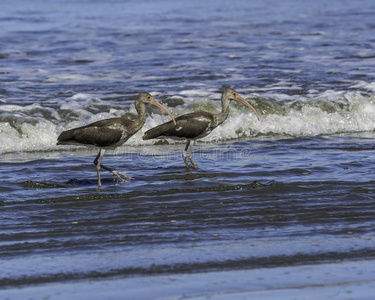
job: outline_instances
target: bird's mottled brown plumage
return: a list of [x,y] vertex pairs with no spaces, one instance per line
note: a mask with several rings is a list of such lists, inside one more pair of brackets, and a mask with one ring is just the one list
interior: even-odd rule
[[141,129],[146,120],[145,104],[150,104],[155,105],[169,114],[175,123],[174,119],[172,115],[164,106],[159,103],[148,93],[139,93],[135,102],[135,106],[138,113],[138,118],[134,120],[129,120],[124,117],[106,119],[99,121],[80,127],[71,129],[63,132],[59,135],[57,143],[59,145],[66,145],[70,144],[95,146],[100,148],[99,153],[93,162],[97,166],[98,186],[101,187],[100,170],[102,168],[111,172],[119,180],[124,182],[127,179],[131,179],[131,178],[122,174],[111,168],[105,166],[101,164],[106,149],[116,147],[124,143],[133,135]]
[[176,118],[176,126],[172,121],[164,123],[149,130],[144,134],[143,139],[145,140],[157,138],[162,137],[174,138],[179,139],[195,139],[204,136],[205,132],[210,129],[211,125],[214,124],[215,117],[212,113],[201,111],[183,115]]
[[189,157],[190,161],[194,168],[197,168],[192,158],[192,151],[194,140],[201,138],[207,135],[218,126],[224,122],[228,116],[229,112],[229,107],[230,101],[235,100],[239,101],[253,110],[259,121],[259,116],[255,109],[251,105],[238,95],[236,91],[232,89],[227,89],[223,91],[221,100],[222,104],[222,112],[215,114],[209,112],[199,111],[183,115],[176,118],[176,125],[172,124],[172,122],[167,122],[151,129],[146,132],[143,137],[144,140],[159,138],[187,139],[187,143],[183,153],[183,157],[186,167],[188,167],[186,159],[186,152],[190,146]]
[[58,145],[77,144],[87,145],[91,145],[96,146],[102,148],[113,147],[123,139],[123,143],[136,132],[129,132],[129,127],[132,128],[132,123],[134,122],[121,118],[110,118],[112,119],[101,120],[82,127],[72,129],[62,132],[58,138]]

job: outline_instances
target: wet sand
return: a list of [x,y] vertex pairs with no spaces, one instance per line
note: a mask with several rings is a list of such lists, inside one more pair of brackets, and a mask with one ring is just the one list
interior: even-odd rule
[[213,299],[217,300],[250,299],[264,300],[271,299],[285,300],[290,299],[302,300],[325,299],[343,299],[372,300],[375,293],[375,260],[363,260],[349,262],[343,261],[334,263],[271,268],[263,268],[248,270],[242,270],[207,272],[188,274],[158,275],[100,280],[68,281],[64,283],[45,284],[38,286],[9,289],[0,291],[0,298],[5,299],[49,299],[53,300],[72,299],[187,299]]

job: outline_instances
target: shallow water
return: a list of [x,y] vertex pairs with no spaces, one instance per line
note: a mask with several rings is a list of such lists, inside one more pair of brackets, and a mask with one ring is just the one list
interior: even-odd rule
[[[0,69],[2,80],[0,91],[0,162],[2,171],[0,177],[0,269],[0,287],[9,289],[45,283],[87,279],[139,278],[143,276],[242,270],[362,260],[374,264],[374,203],[373,151],[375,138],[374,19],[375,6],[372,1],[316,1],[308,4],[295,1],[237,1],[229,6],[221,1],[186,1],[182,3],[167,1],[54,1],[47,7],[42,1],[20,1],[4,1],[0,13],[1,36]],[[143,129],[121,147],[105,155],[103,162],[136,179],[124,184],[113,183],[109,173],[102,172],[103,188],[98,192],[96,173],[93,162],[98,150],[55,145],[58,134],[63,130],[108,117],[135,114],[133,102],[138,91],[149,91],[176,115],[200,109],[218,112],[221,89],[232,86],[259,111],[262,119],[258,122],[252,112],[241,105],[233,104],[227,121],[195,146],[194,157],[199,169],[185,169],[181,156],[185,144],[172,141],[143,141],[141,137],[146,130],[169,119],[157,109],[148,108],[149,117]]]

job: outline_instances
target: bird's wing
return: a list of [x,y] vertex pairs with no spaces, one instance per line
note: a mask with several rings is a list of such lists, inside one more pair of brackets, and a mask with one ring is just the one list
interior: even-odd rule
[[104,127],[88,127],[84,128],[75,130],[74,136],[74,140],[79,143],[84,144],[88,144],[97,146],[102,147],[108,147],[115,144],[120,141],[123,132],[119,129],[115,129]]
[[114,126],[110,126],[108,121],[112,119],[110,119],[100,121],[81,127],[69,130],[62,132],[58,138],[58,144],[65,144],[76,143],[88,145],[92,145],[100,147],[107,147],[116,144],[120,140],[122,136],[122,132],[120,128]]
[[143,138],[144,140],[156,138],[160,137],[183,138],[192,139],[196,138],[205,132],[210,126],[212,122],[213,118],[212,114],[204,112],[195,112],[180,116],[176,118],[176,125],[171,121],[162,124],[156,127],[149,130],[144,134]]

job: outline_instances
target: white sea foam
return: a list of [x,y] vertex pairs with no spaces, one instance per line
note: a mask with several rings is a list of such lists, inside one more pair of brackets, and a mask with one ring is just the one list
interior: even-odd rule
[[375,91],[375,82],[368,83],[363,81],[361,81],[357,84],[352,86],[351,88],[359,88],[371,91]]
[[[243,97],[256,107],[260,115],[260,121],[257,120],[253,112],[241,104],[231,104],[231,110],[228,119],[208,136],[201,140],[205,142],[220,141],[264,135],[311,136],[351,132],[371,131],[375,130],[375,96],[366,96],[357,91],[348,92],[327,90],[321,93],[311,91],[305,95],[293,95],[272,93],[254,94],[241,93]],[[111,105],[100,99],[100,95],[86,94],[80,93],[73,96],[60,103],[58,108],[45,107],[40,104],[34,104],[23,107],[22,106],[5,104],[0,106],[0,153],[5,153],[21,151],[40,151],[66,149],[60,146],[56,146],[56,139],[61,131],[80,126],[102,119],[120,116],[126,113],[137,115],[133,104],[129,104],[125,111],[123,105]],[[215,112],[220,110],[219,94],[211,93],[207,100],[208,95],[200,90],[187,90],[180,93],[185,98],[185,105],[170,108],[171,112],[176,116],[200,109]],[[171,119],[167,115],[154,109],[149,111],[145,126],[126,143],[131,146],[150,145],[156,142],[155,140],[142,141],[142,137],[145,131]],[[357,87],[368,89],[372,87],[373,83],[358,83]],[[179,141],[169,140],[171,144]]]
[[24,109],[24,107],[17,105],[3,105],[1,106],[0,107],[0,111],[4,111],[11,112],[22,110]]
[[58,83],[65,82],[76,82],[74,83],[81,82],[85,82],[92,81],[92,77],[83,75],[75,74],[62,74],[60,75],[55,75],[48,77],[45,81],[49,83],[53,83],[60,82]]
[[53,149],[55,144],[56,144],[57,132],[58,127],[51,122],[44,120],[45,121],[40,121],[34,125],[29,123],[25,123],[16,128],[12,126],[6,122],[0,122],[0,138],[1,142],[0,147],[0,153],[15,152],[21,151],[44,150]]
[[[261,122],[250,122],[254,132],[260,134],[285,134],[293,136],[309,136],[347,132],[373,131],[375,128],[375,97],[365,97],[356,91],[351,93],[345,93],[344,96],[347,102],[343,109],[334,111],[327,111],[321,106],[313,106],[314,102],[305,103],[300,110],[294,109],[290,109],[286,115],[276,114],[264,115]],[[326,92],[313,100],[320,100],[325,98],[338,103],[343,100],[336,93]],[[333,103],[327,101],[324,103]]]
[[206,97],[210,94],[206,91],[200,90],[184,90],[179,93],[179,95],[186,97],[190,97],[201,98]]

